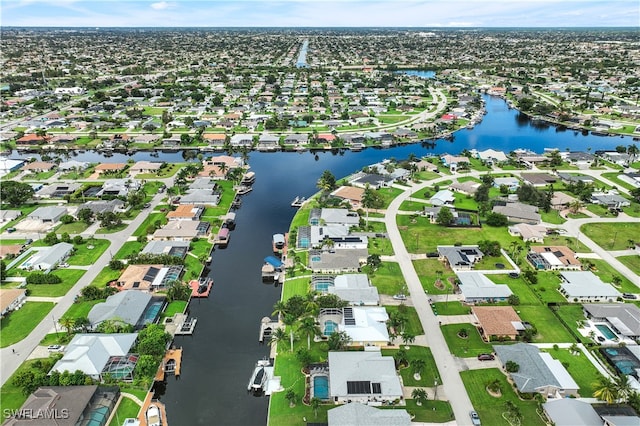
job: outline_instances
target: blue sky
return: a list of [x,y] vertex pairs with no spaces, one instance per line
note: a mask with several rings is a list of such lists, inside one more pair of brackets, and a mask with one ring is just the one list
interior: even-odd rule
[[282,27],[321,26],[349,27],[384,26],[429,27],[619,27],[640,27],[640,0],[491,0],[343,0],[335,1],[313,0],[249,1],[241,0],[221,1],[211,0],[190,1],[184,0],[112,1],[88,0],[1,0],[0,5],[0,26],[134,27],[138,26],[159,27],[201,26],[206,27],[243,26],[251,27],[272,26]]

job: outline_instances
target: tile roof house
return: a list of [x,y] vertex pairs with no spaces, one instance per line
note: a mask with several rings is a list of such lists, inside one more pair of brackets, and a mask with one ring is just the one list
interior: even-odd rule
[[37,173],[50,171],[56,167],[56,164],[54,163],[38,161],[33,161],[35,162],[28,163],[22,167],[22,170]]
[[566,297],[569,302],[597,302],[612,303],[622,297],[621,293],[617,291],[614,287],[601,281],[596,275],[589,271],[567,271],[560,273],[563,282],[560,287],[560,292]]
[[457,271],[469,270],[473,269],[474,264],[482,259],[483,255],[482,251],[479,250],[478,246],[437,246],[437,250],[439,254],[439,259],[446,262],[452,270]]
[[524,242],[530,242],[543,243],[546,236],[547,228],[541,225],[532,225],[524,223],[519,223],[512,226],[509,226],[508,229],[509,234],[513,236],[517,236],[521,237]]
[[514,341],[525,328],[519,316],[511,306],[476,306],[470,310],[475,317],[479,327],[479,331],[485,341],[489,342],[496,339],[507,338]]
[[636,340],[640,338],[640,308],[633,304],[625,303],[623,304],[584,304],[583,309],[585,316],[595,322],[604,322],[618,334]]
[[542,404],[543,409],[547,417],[554,426],[574,426],[578,425],[589,426],[602,426],[604,423],[602,419],[588,402],[570,398],[562,398],[564,399],[550,400]]
[[461,271],[456,273],[459,281],[459,286],[464,302],[469,303],[480,303],[484,302],[493,303],[506,301],[513,293],[506,284],[497,284],[492,281],[483,274],[479,272],[471,271]]
[[551,207],[556,210],[562,210],[568,207],[573,202],[577,201],[577,199],[565,193],[561,192],[554,192],[553,196],[551,200]]
[[16,257],[22,252],[24,248],[22,244],[12,244],[10,245],[0,245],[0,259],[4,259],[8,257]]
[[485,149],[487,150],[477,152],[477,158],[478,158],[486,163],[491,165],[507,161],[508,159],[505,153],[501,151],[497,151],[492,149]]
[[328,426],[410,426],[411,422],[411,417],[407,411],[403,409],[382,409],[362,404],[358,402],[351,402],[331,409],[327,411],[328,421]]
[[0,317],[3,317],[20,306],[24,302],[26,298],[26,289],[0,289]]
[[124,207],[125,205],[124,201],[117,199],[107,200],[109,201],[101,200],[95,200],[89,201],[77,207],[76,214],[83,209],[89,209],[95,214],[107,212],[122,212],[126,210]]
[[518,343],[511,345],[493,345],[494,349],[504,367],[509,360],[518,364],[519,368],[517,372],[509,373],[519,392],[526,393],[539,393],[547,397],[556,398],[562,398],[570,396],[578,396],[579,387],[560,361],[553,359],[550,354],[541,351],[534,345],[523,343]]
[[580,271],[582,268],[581,262],[577,259],[573,250],[565,246],[533,246],[530,253],[527,254],[527,260],[533,265],[535,269],[542,270],[573,270]]
[[329,370],[329,395],[336,403],[359,402],[366,404],[373,403],[393,402],[399,400],[400,404],[404,403],[401,384],[396,371],[393,357],[381,355],[380,351],[372,351],[346,352],[329,352],[328,356]]
[[150,291],[156,290],[165,287],[168,282],[179,279],[183,269],[182,265],[173,265],[169,266],[157,265],[143,265],[130,265],[125,269],[116,282],[116,287],[121,291],[133,289],[135,290]]
[[65,371],[74,372],[78,369],[95,380],[102,380],[102,375],[111,357],[122,356],[127,356],[131,348],[134,344],[137,338],[137,333],[105,334],[82,334],[80,333],[75,335],[68,345],[62,358],[54,364],[52,369],[61,373]]
[[544,186],[555,183],[558,179],[556,177],[550,174],[546,173],[522,173],[521,177],[525,183],[534,186]]
[[[456,181],[449,186],[450,191],[459,192],[468,195],[474,195],[477,191],[481,184],[478,182],[472,181],[458,182]],[[430,164],[432,163],[427,163]]]
[[199,220],[204,212],[205,207],[201,205],[183,204],[185,205],[179,205],[175,210],[168,212],[166,216],[170,221],[179,220],[186,220],[195,221]]
[[157,173],[162,167],[164,163],[162,162],[139,161],[132,165],[129,169],[129,174],[134,175],[141,173]]
[[352,208],[356,209],[361,207],[362,197],[365,189],[361,188],[352,186],[342,186],[337,189],[330,194],[334,197],[339,198],[349,202]]

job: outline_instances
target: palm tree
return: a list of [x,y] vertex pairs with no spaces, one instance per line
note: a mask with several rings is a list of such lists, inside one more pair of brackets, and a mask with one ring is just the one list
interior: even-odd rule
[[569,204],[569,209],[572,214],[576,214],[584,207],[584,203],[579,200],[575,200]]
[[[401,338],[404,344],[407,345],[414,342],[415,340],[415,335],[412,333],[407,331],[403,331],[401,334]],[[408,345],[407,348],[408,350]]]
[[635,159],[638,154],[640,151],[640,150],[636,144],[632,144],[627,147],[627,153],[630,157],[630,163],[636,162],[635,161]]
[[616,395],[618,402],[622,402],[626,403],[633,392],[633,389],[630,384],[626,375],[618,375],[613,378],[613,381],[616,387]]
[[408,362],[408,358],[407,353],[405,349],[401,348],[393,355],[397,368],[399,368],[401,364],[405,364]]
[[593,384],[596,389],[593,394],[594,397],[600,400],[604,401],[609,404],[613,404],[617,399],[617,386],[615,382],[609,378],[601,376],[597,382]]
[[313,334],[314,337],[320,334],[320,330],[319,326],[315,323],[315,318],[310,316],[306,316],[308,317],[303,318],[298,327],[298,330],[306,334],[307,336],[307,349],[310,349],[310,339]]
[[271,335],[270,342],[269,340],[269,345],[273,346],[275,344],[277,348],[278,343],[284,341],[289,337],[283,328],[277,328]]
[[417,380],[420,380],[421,376],[421,372],[423,371],[426,364],[424,360],[419,358],[411,361],[410,365],[415,376],[416,376]]
[[272,316],[284,317],[287,313],[287,306],[285,302],[281,300],[279,300],[274,304],[273,309]]
[[313,397],[310,401],[310,405],[312,408],[314,412],[314,415],[317,419],[317,414],[321,401],[319,398],[315,397]]
[[229,169],[229,168],[226,163],[225,164],[224,162],[219,165],[219,169],[220,171],[226,179],[227,173],[227,172]]
[[422,388],[416,388],[412,391],[411,395],[416,405],[421,406],[422,404],[427,402],[428,398],[426,391]]
[[290,351],[293,352],[294,341],[295,337],[293,325],[294,325],[297,319],[295,315],[289,314],[285,314],[283,320],[282,318],[282,322],[286,325],[285,326],[289,328],[290,340]]
[[66,317],[64,317],[59,320],[60,325],[65,328],[68,335],[70,335],[74,330],[75,324],[75,320],[72,318]]
[[520,246],[518,241],[515,240],[510,243],[509,247],[511,250],[512,258],[514,258],[517,250]]

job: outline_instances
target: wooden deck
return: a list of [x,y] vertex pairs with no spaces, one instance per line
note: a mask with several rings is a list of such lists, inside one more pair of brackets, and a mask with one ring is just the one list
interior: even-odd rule
[[[177,377],[180,377],[181,366],[182,352],[182,348],[178,348],[176,349],[171,349],[167,350],[160,366],[157,372],[155,377],[155,381],[164,381],[167,374],[173,374]],[[172,371],[166,371],[166,366],[168,361],[173,360],[175,363],[175,369]]]
[[161,415],[161,424],[164,426],[168,426],[168,423],[165,405],[161,401],[153,400],[154,394],[151,390],[147,394],[144,401],[138,416],[138,419],[140,423],[140,426],[148,426],[146,414],[148,407],[152,404],[156,405],[160,409]]
[[201,284],[200,280],[191,280],[188,284],[192,291],[191,296],[192,297],[196,298],[209,297],[213,284],[213,280],[209,278],[205,278],[207,279],[203,279],[204,283],[206,286],[206,290],[201,293],[197,292]]

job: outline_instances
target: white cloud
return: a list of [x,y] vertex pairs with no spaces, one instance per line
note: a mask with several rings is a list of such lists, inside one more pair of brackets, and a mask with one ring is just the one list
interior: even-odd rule
[[174,3],[166,2],[167,1],[163,1],[159,2],[153,3],[149,6],[155,10],[160,10],[171,9],[176,7],[178,6]]

